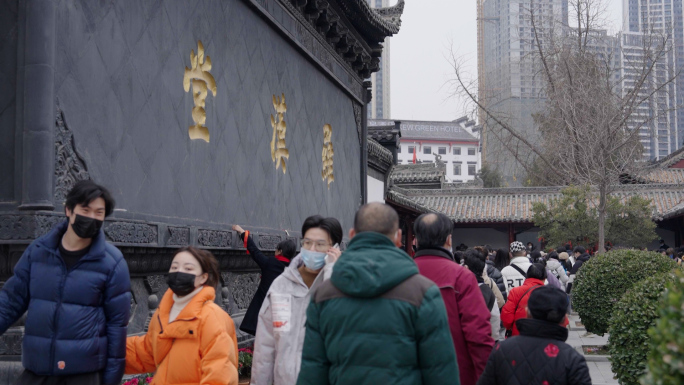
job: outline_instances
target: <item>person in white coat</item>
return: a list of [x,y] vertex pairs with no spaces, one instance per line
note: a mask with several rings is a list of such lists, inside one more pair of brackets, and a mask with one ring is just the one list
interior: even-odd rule
[[556,251],[552,251],[552,252],[548,254],[548,260],[546,264],[547,270],[556,277],[560,281],[562,290],[566,290],[566,285],[569,279],[565,271],[565,269],[562,265],[558,254]]
[[510,249],[511,259],[510,264],[502,269],[501,271],[506,287],[507,296],[514,287],[522,286],[527,276],[527,271],[531,264],[529,259],[527,257],[527,253],[525,245],[521,241],[516,241],[510,244]]
[[296,383],[300,368],[305,333],[306,311],[309,304],[311,295],[322,282],[330,277],[332,266],[340,255],[339,245],[342,241],[342,227],[336,218],[326,218],[316,215],[306,219],[302,227],[301,251],[279,277],[271,285],[259,313],[252,365],[251,385],[291,385]]

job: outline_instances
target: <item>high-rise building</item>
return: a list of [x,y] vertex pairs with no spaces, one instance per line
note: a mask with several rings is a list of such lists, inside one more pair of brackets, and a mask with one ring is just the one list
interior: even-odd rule
[[[390,39],[386,38],[383,45],[383,52],[380,58],[380,70],[371,75],[372,89],[372,99],[368,107],[368,119],[387,119],[391,116],[390,112]],[[389,7],[389,0],[367,0],[372,8],[380,8]]]
[[[567,0],[551,0],[543,2],[528,0],[478,0],[478,79],[479,83],[478,98],[485,107],[499,117],[505,117],[506,122],[529,140],[538,140],[538,132],[535,128],[532,116],[544,103],[543,91],[544,83],[539,62],[536,58],[535,32],[554,33],[554,26],[560,26],[567,18],[568,11]],[[524,146],[518,146],[497,127],[495,122],[488,118],[480,111],[478,118],[479,124],[483,126],[482,139],[482,156],[485,163],[500,170],[510,185],[519,185],[525,173],[522,167],[504,146],[516,145],[515,153],[522,158],[526,158]],[[530,12],[534,11],[534,21]]]
[[[484,107],[516,130],[527,140],[533,143],[540,140],[532,115],[544,106],[544,79],[536,53],[536,31],[543,45],[545,38],[557,38],[559,33],[574,35],[568,26],[568,0],[552,0],[542,2],[533,0],[478,0],[478,100]],[[652,73],[643,88],[642,94],[646,95],[675,74],[684,71],[684,31],[683,0],[623,0],[623,18],[625,31],[617,36],[608,36],[605,31],[590,31],[588,50],[604,56],[613,70],[611,77],[618,91],[624,94],[634,87],[633,80],[640,77],[635,66],[647,58],[647,51],[660,39],[667,38],[671,49],[655,65]],[[644,159],[660,159],[681,147],[684,139],[684,113],[677,113],[677,107],[684,105],[684,74],[674,83],[663,88],[638,107],[628,126],[639,130],[640,139],[644,147]],[[518,145],[516,140],[480,109],[477,122],[482,126],[482,161],[500,170],[510,185],[517,185],[525,172],[517,159],[529,160],[525,145]],[[507,148],[512,146],[515,157]],[[529,16],[534,11],[534,20]]]
[[[684,17],[683,0],[623,0],[623,34],[621,43],[634,52],[638,52],[640,48],[633,45],[646,42],[648,47],[651,41],[666,38],[673,49],[673,53],[669,52],[655,72],[658,72],[655,79],[662,84],[662,78],[684,71]],[[649,149],[645,152],[649,159],[659,159],[680,148],[684,139],[684,113],[676,113],[677,107],[684,105],[684,76],[678,76],[675,81],[676,86],[674,92],[668,87],[668,95],[657,98],[656,102],[664,97],[670,98],[655,104],[651,101],[651,106],[656,109],[655,113],[659,113],[658,119],[662,119],[650,126]],[[632,33],[641,33],[645,36],[641,38]],[[664,107],[669,109],[668,114],[663,111]],[[667,123],[668,127],[662,126]],[[667,118],[668,122],[663,122]]]
[[[645,102],[636,105],[635,109],[627,123],[628,128],[639,131],[639,138],[643,146],[643,160],[658,160],[677,150],[681,141],[677,126],[676,89],[676,82],[663,85],[664,81],[672,76],[675,58],[674,50],[666,48],[666,53],[653,63],[652,68],[639,90],[637,97]],[[652,58],[659,55],[652,53],[660,49],[656,47],[663,42],[652,35],[639,32],[621,32],[619,36],[621,49],[620,69],[621,89],[624,94],[638,86],[636,83],[642,80],[645,63]]]

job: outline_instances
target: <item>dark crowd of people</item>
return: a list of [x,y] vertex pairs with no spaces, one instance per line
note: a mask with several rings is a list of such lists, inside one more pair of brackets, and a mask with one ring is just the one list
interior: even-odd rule
[[[545,255],[516,240],[506,249],[495,250],[486,245],[470,248],[453,245],[451,220],[443,214],[429,213],[416,218],[413,230],[417,241],[413,258],[401,249],[403,237],[397,213],[388,204],[372,203],[362,206],[355,215],[346,250],[340,250],[344,232],[339,220],[316,215],[306,218],[301,229],[301,248],[289,239],[278,244],[274,257],[258,249],[250,232],[237,225],[233,227],[262,273],[258,288],[239,329],[255,336],[251,385],[392,384],[591,384],[589,372],[583,356],[566,343],[572,284],[581,266],[591,257],[584,248],[563,246]],[[127,265],[120,251],[107,242],[101,227],[116,204],[107,190],[91,181],[78,182],[65,199],[66,220],[30,245],[14,268],[14,274],[0,290],[0,334],[4,332],[26,313],[22,363],[25,369],[15,384],[66,385],[118,385],[124,374],[155,372],[153,384],[238,384],[238,352],[235,326],[230,316],[214,302],[220,278],[218,261],[210,252],[187,246],[175,252],[166,280],[169,288],[161,300],[145,334],[127,337],[131,286]]]

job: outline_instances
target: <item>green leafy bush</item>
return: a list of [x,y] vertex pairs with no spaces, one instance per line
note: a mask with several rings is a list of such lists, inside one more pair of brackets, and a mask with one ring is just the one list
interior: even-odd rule
[[621,384],[626,385],[639,384],[639,379],[645,372],[649,343],[648,329],[654,325],[658,316],[658,311],[663,292],[667,283],[675,280],[675,275],[671,272],[650,276],[634,285],[615,305],[613,315],[610,320],[609,352],[612,369]]
[[580,268],[572,288],[572,298],[573,308],[578,312],[587,331],[600,335],[605,334],[608,330],[609,322],[615,303],[636,283],[645,278],[659,273],[672,271],[677,264],[667,257],[658,253],[635,250],[615,250],[604,254],[593,257]]
[[650,339],[650,350],[648,354],[647,374],[642,380],[643,385],[675,385],[684,384],[684,273],[679,271],[675,280],[668,285],[661,302],[655,326],[648,331]]

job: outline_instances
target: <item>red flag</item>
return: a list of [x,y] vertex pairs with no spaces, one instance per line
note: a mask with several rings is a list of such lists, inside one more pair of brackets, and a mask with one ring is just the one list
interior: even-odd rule
[[412,159],[413,164],[416,164],[416,150],[417,150],[415,146],[413,149],[413,161]]

